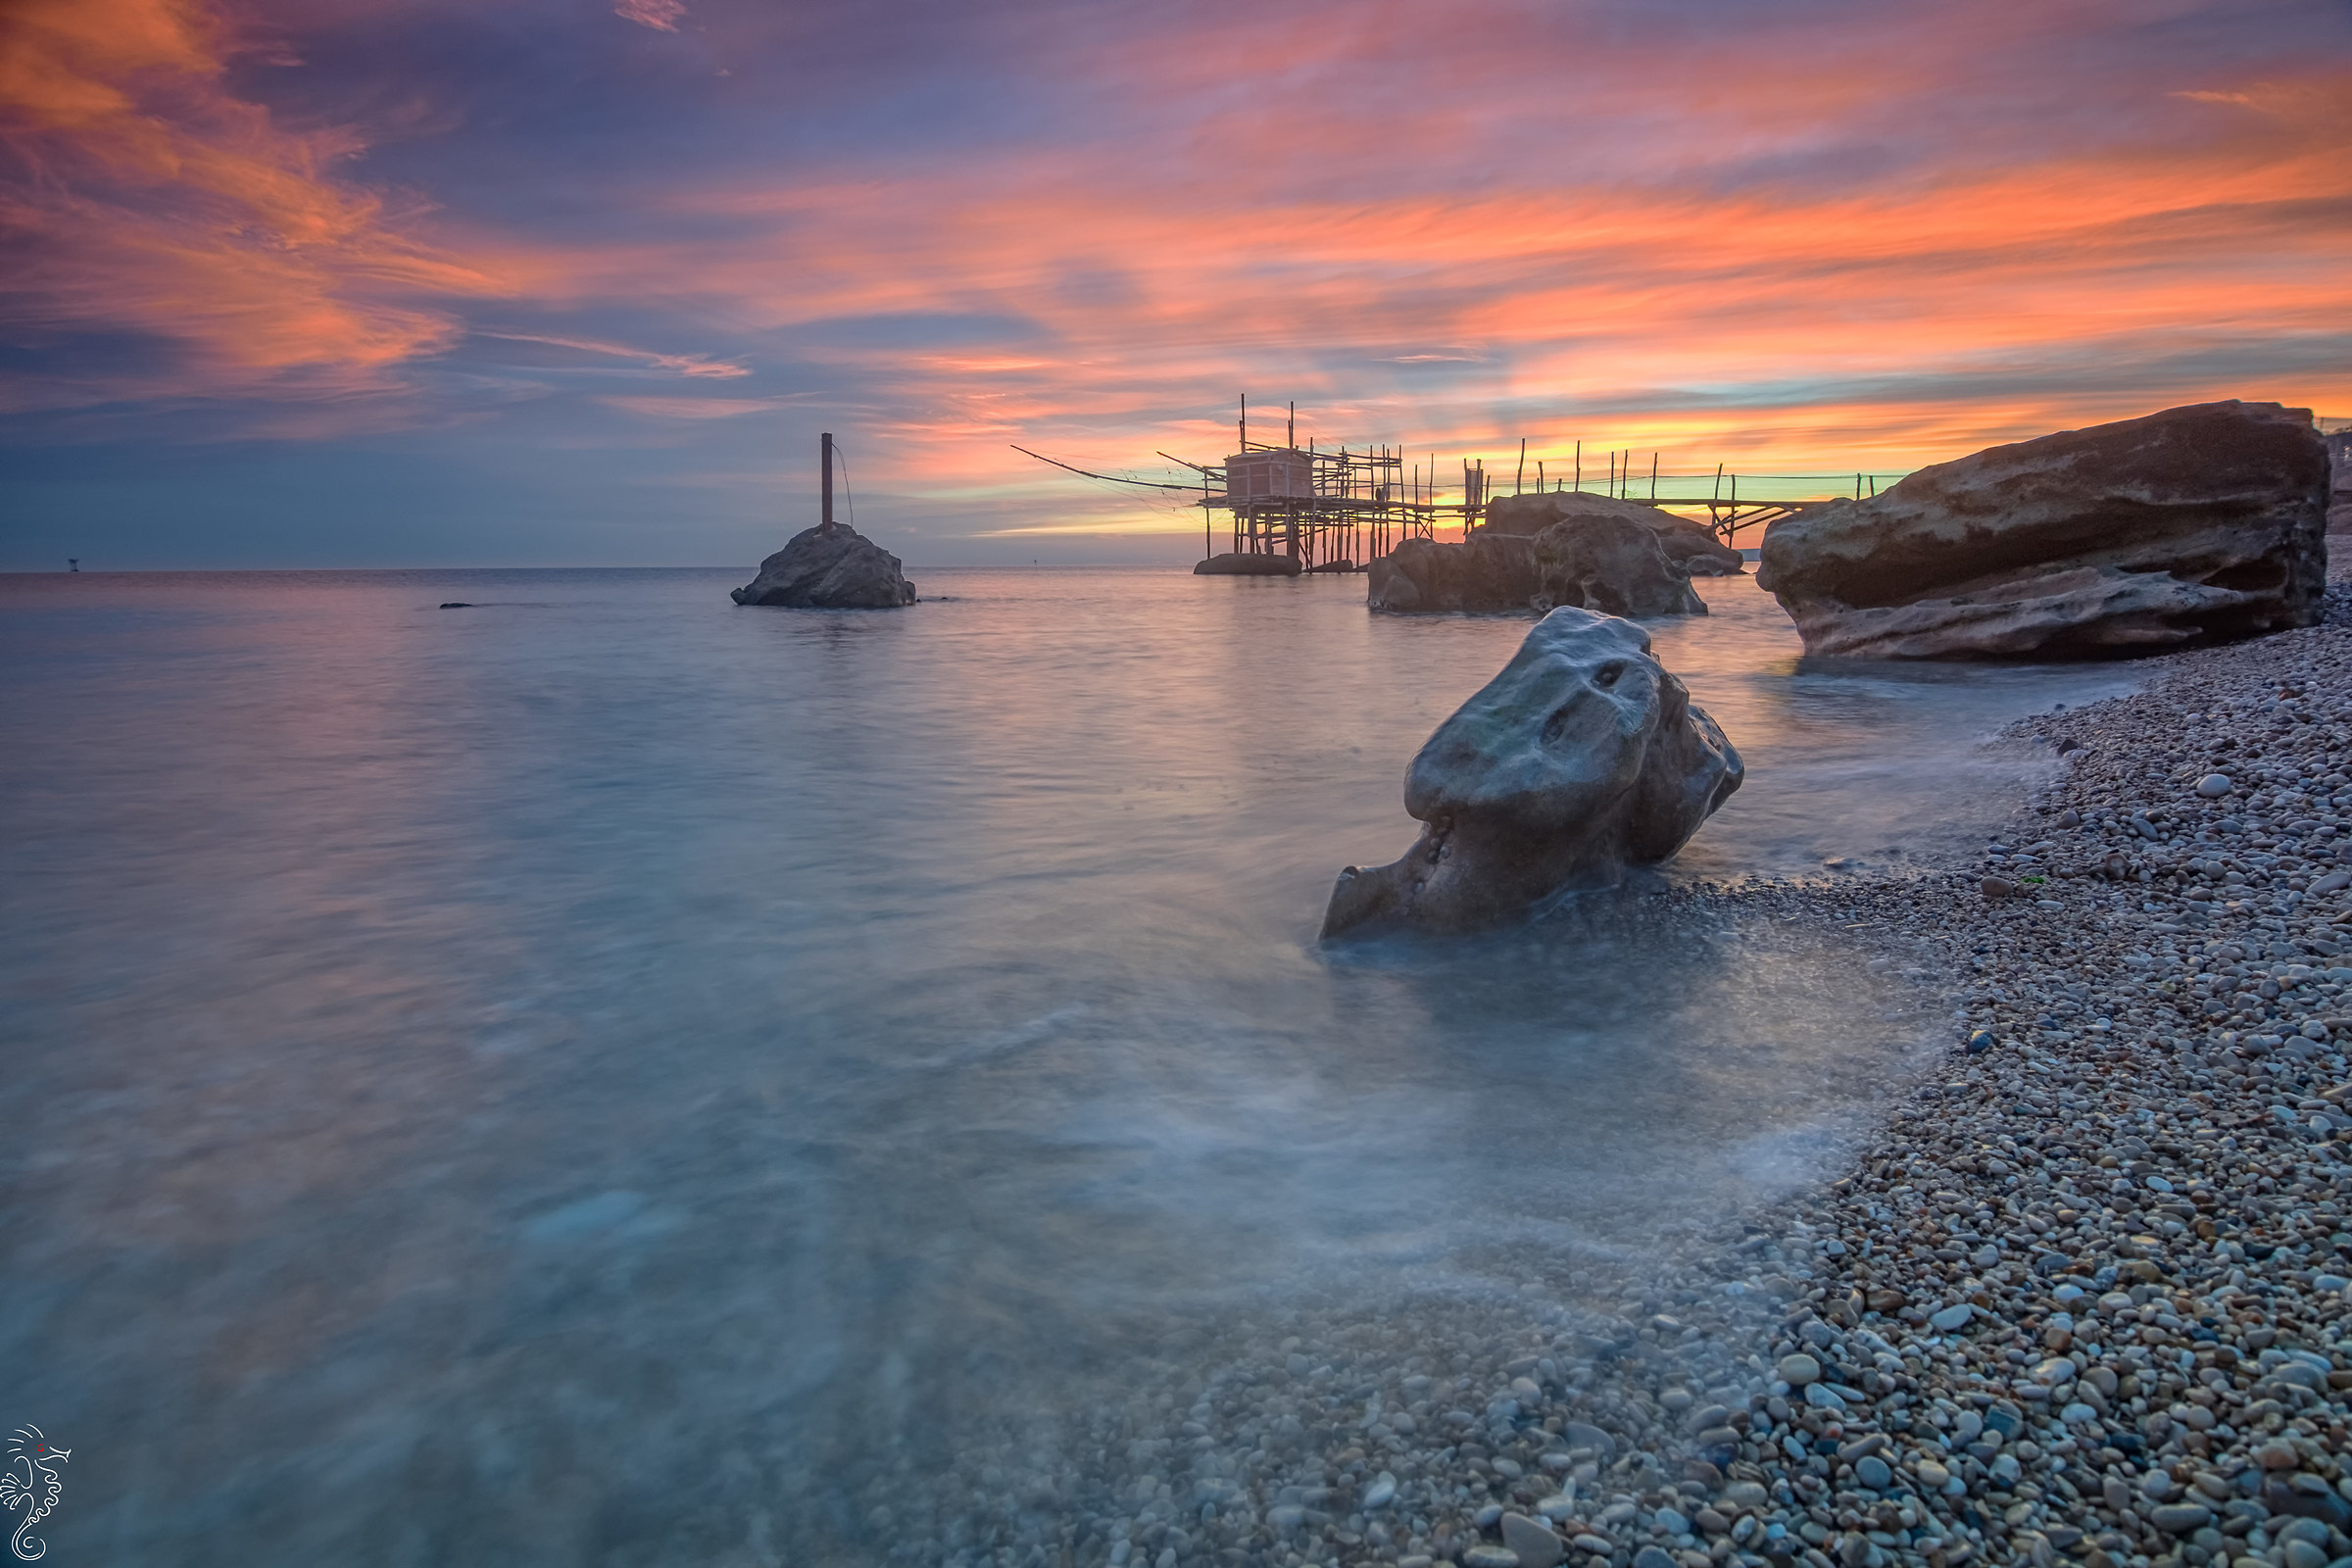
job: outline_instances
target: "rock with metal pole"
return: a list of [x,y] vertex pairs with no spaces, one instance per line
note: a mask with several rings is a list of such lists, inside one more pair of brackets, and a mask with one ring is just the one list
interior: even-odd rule
[[899,559],[833,517],[833,436],[820,434],[821,507],[819,523],[793,537],[783,549],[764,559],[754,581],[730,595],[736,604],[797,608],[851,609],[896,608],[916,603],[915,587],[904,577]]

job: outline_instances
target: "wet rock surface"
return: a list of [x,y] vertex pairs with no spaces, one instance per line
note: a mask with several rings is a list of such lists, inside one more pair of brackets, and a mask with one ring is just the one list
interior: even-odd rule
[[1859,962],[1939,998],[1950,1048],[1838,1178],[1646,1257],[1519,1258],[1522,1292],[1383,1306],[1318,1298],[1212,1346],[1182,1335],[1120,1369],[1127,1403],[1095,1410],[1047,1464],[1024,1434],[958,1454],[951,1515],[916,1507],[908,1477],[825,1502],[869,1524],[870,1560],[932,1564],[1508,1566],[1537,1524],[1575,1568],[1957,1568],[1957,1564],[2316,1568],[2352,1557],[2352,1279],[2351,883],[2338,858],[2352,828],[2352,598],[2333,589],[2325,625],[2251,644],[2169,656],[2144,693],[2020,725],[2064,762],[1976,864],[1672,893],[1647,901],[1661,920],[1739,908],[1853,935]]
[[1368,567],[1367,604],[1371,610],[1395,612],[1515,612],[1528,611],[1543,586],[1533,542],[1521,537],[1481,532],[1458,544],[1417,539],[1406,541]]
[[1667,557],[1654,532],[1637,521],[1613,517],[1575,517],[1554,523],[1533,539],[1541,582],[1535,608],[1577,607],[1607,614],[1634,617],[1707,613],[1707,608],[1692,589],[1689,573]]
[[2235,401],[2192,406],[2001,447],[1920,470],[1868,501],[1832,503],[1771,524],[1763,541],[1757,581],[1781,599],[1813,656],[1907,659],[2133,652],[2197,641],[2227,641],[2314,623],[2324,583],[2328,455],[2307,411]]
[[1689,576],[1737,575],[1745,569],[1744,558],[1702,524],[1647,505],[1586,492],[1554,491],[1496,498],[1486,505],[1482,528],[1486,531],[1533,538],[1558,522],[1590,518],[1625,520],[1641,524],[1655,536],[1664,555]]
[[905,578],[898,559],[846,525],[837,523],[829,534],[820,526],[805,530],[763,561],[754,581],[730,594],[736,604],[795,608],[855,609],[895,608],[915,603],[915,587]]
[[1613,884],[1627,867],[1664,860],[1740,786],[1742,764],[1721,731],[1650,654],[1648,635],[1633,622],[1580,609],[1555,609],[1530,632],[1508,666],[1434,732],[1407,769],[1406,811],[1426,825],[1411,852],[1391,865],[1343,871],[1321,932],[1326,939],[1361,929],[1469,930],[1524,916],[1563,890]]

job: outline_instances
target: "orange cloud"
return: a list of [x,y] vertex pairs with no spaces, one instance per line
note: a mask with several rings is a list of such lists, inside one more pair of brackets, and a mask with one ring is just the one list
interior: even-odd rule
[[453,342],[459,325],[444,301],[494,290],[486,275],[414,239],[382,197],[336,180],[328,169],[357,145],[339,130],[290,130],[223,87],[224,63],[237,44],[224,25],[193,0],[17,0],[0,40],[0,151],[11,176],[0,190],[0,238],[15,261],[7,284],[12,318],[34,330],[131,333],[165,347],[147,368],[0,388],[9,406],[26,408],[168,396],[240,393],[343,397],[393,390],[392,368]]

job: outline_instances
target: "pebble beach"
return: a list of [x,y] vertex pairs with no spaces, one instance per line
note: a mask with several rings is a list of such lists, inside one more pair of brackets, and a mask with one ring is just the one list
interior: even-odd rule
[[1045,1468],[1013,1439],[957,1466],[958,1506],[928,1519],[884,1480],[866,1497],[877,1556],[963,1565],[1458,1564],[1465,1568],[1960,1565],[2352,1565],[2352,587],[2334,584],[2320,627],[2145,661],[2137,694],[2025,720],[2007,738],[2057,759],[1979,859],[1928,869],[1859,866],[1801,882],[1679,889],[1641,901],[1664,922],[1762,912],[1852,934],[1874,973],[1901,975],[1921,991],[1936,1054],[1838,1177],[1646,1260],[1586,1260],[1575,1290],[1367,1316],[1341,1303],[1293,1311],[1204,1374],[1199,1346],[1130,1368],[1124,1407],[1108,1406]]

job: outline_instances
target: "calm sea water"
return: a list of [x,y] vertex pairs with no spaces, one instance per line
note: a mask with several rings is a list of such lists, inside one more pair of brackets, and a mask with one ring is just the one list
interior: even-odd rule
[[[1901,1010],[1933,977],[1863,976],[1837,938],[1716,923],[1664,939],[1623,901],[1481,942],[1317,950],[1312,939],[1336,870],[1403,851],[1402,768],[1428,730],[1503,662],[1527,621],[1368,616],[1360,578],[1236,582],[1168,572],[920,572],[929,603],[898,614],[738,610],[719,571],[270,573],[0,578],[0,1014],[8,1049],[0,1089],[0,1412],[74,1450],[52,1550],[72,1564],[641,1563],[883,1560],[860,1491],[878,1475],[918,1490],[985,1431],[1033,1433],[1116,1391],[1132,1346],[1242,1338],[1293,1297],[1432,1313],[1540,1281],[1572,1291],[1578,1255],[1617,1256],[1818,1170],[1941,1033]],[[1929,859],[1985,829],[2037,763],[1979,744],[2010,716],[2124,688],[2119,668],[1800,668],[1789,625],[1746,578],[1702,583],[1715,615],[1656,626],[1657,648],[1746,754],[1750,783],[1687,850],[1677,875],[1831,874],[1824,859]]]

